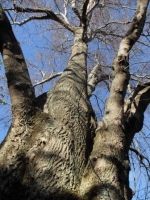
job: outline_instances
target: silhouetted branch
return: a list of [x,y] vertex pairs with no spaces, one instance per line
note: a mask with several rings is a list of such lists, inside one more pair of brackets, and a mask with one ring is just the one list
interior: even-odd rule
[[31,17],[27,19],[22,22],[23,24],[33,19],[50,19],[55,21],[59,23],[70,31],[73,32],[74,32],[74,28],[64,20],[58,17],[52,10],[48,9],[32,8],[25,8],[21,7],[16,4],[14,4],[14,7],[17,12],[30,13],[42,13],[40,14],[44,13],[46,15],[44,16],[31,16]]
[[[139,157],[139,161],[145,168],[150,170],[150,163],[149,159],[142,154],[136,149],[132,147],[130,147],[129,150],[130,150],[135,153],[137,153],[135,154]],[[145,159],[147,161],[148,165],[148,166],[142,161]]]

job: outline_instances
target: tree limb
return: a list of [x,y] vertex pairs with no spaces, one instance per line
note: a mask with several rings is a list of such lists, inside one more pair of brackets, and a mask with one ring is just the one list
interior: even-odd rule
[[59,73],[51,75],[51,76],[35,84],[34,87],[38,86],[39,85],[47,82],[57,77],[58,75],[59,77],[62,73],[63,72],[59,72]]
[[[25,8],[21,7],[16,4],[14,4],[14,7],[17,12],[21,12],[32,13],[44,13],[47,15],[40,17],[42,18],[38,17],[32,18],[35,19],[50,19],[55,21],[59,23],[67,29],[72,32],[74,32],[74,27],[73,27],[64,20],[58,17],[53,11],[49,9],[31,8]],[[29,21],[28,19],[26,22]]]
[[94,9],[96,6],[97,8],[98,3],[99,5],[99,0],[90,0],[87,8],[87,14],[86,12],[87,15],[91,13]]
[[[142,154],[136,149],[132,147],[130,147],[129,150],[130,150],[136,154],[139,158],[139,162],[144,166],[146,170],[149,169],[150,171],[150,163],[149,159]],[[147,161],[148,165],[147,167],[146,164],[143,162],[144,159]]]
[[[126,111],[126,119],[128,132],[129,130],[134,133],[132,137],[133,137],[135,133],[140,131],[143,125],[144,113],[146,109],[150,102],[150,82],[147,83],[142,85],[138,85],[134,92],[130,102]],[[130,143],[132,138],[130,136]]]
[[[0,35],[0,51],[2,55],[5,67],[8,86],[12,104],[12,112],[16,117],[12,120],[17,121],[20,116],[25,115],[27,115],[23,117],[26,118],[29,112],[34,109],[34,102],[35,98],[34,91],[29,75],[26,63],[20,46],[14,34],[9,21],[0,3],[0,30],[1,28]],[[25,112],[22,111],[25,110]]]
[[82,10],[81,19],[81,23],[85,26],[86,26],[87,18],[87,14],[86,16],[88,5],[90,0],[84,0],[83,6],[81,10]]
[[71,3],[72,9],[76,15],[80,20],[81,22],[81,17],[80,13],[77,8],[76,5],[76,0],[72,0],[72,5]]
[[142,33],[146,18],[146,13],[149,2],[148,0],[141,1],[139,0],[137,2],[137,9],[135,15],[133,19],[130,27],[128,31],[125,35],[125,36],[121,42],[118,53],[118,56],[125,55],[127,56],[132,47],[136,42]]
[[24,21],[18,22],[14,21],[13,24],[20,25],[20,26],[23,25],[28,22],[32,20],[40,20],[49,19],[49,17],[45,15],[46,16],[32,16],[28,18],[23,20]]
[[89,75],[87,83],[88,96],[90,97],[92,94],[92,93],[95,89],[96,85],[102,81],[103,81],[109,78],[109,75],[106,74],[102,72],[101,67],[98,63],[92,70],[90,74]]
[[117,124],[122,124],[122,121],[124,121],[124,109],[123,111],[124,103],[124,99],[126,92],[128,83],[130,78],[129,69],[128,64],[129,66],[128,60],[129,52],[140,36],[143,30],[144,25],[145,23],[146,13],[149,2],[149,0],[146,0],[142,1],[138,0],[137,3],[137,7],[135,15],[129,29],[122,40],[120,44],[117,56],[114,60],[114,64],[113,68],[114,70],[113,74],[114,78],[113,79],[109,97],[105,108],[105,114],[104,119],[108,124],[111,123],[119,125]]

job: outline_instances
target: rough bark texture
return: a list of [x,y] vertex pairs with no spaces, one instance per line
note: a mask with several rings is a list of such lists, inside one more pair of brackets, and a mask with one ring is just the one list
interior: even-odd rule
[[[89,200],[92,199],[96,200],[101,199],[107,199],[128,200],[132,198],[132,192],[129,186],[129,179],[128,181],[130,166],[128,156],[129,147],[134,134],[136,133],[137,129],[131,133],[129,126],[131,125],[128,120],[129,119],[124,112],[124,100],[128,83],[130,78],[129,71],[129,64],[128,62],[129,52],[133,46],[140,36],[145,22],[146,11],[149,1],[138,1],[137,6],[137,10],[134,17],[133,21],[129,30],[121,42],[117,56],[114,60],[113,69],[113,77],[112,84],[109,97],[106,104],[105,109],[105,115],[99,125],[97,129],[96,135],[92,152],[81,184],[80,191],[84,198]],[[138,96],[135,99],[136,103],[142,96]],[[145,107],[146,109],[147,104],[143,105],[143,112]],[[136,119],[135,111],[133,111],[133,115]],[[143,122],[143,118],[138,118],[141,122]],[[135,108],[134,103],[130,106]],[[143,95],[146,95],[145,91]],[[132,112],[129,108],[130,112]]]
[[[65,190],[68,191],[77,191],[88,157],[91,151],[92,143],[91,130],[92,130],[90,119],[91,121],[92,112],[90,104],[87,97],[86,70],[86,53],[87,49],[86,45],[83,41],[83,32],[82,28],[76,30],[75,35],[75,41],[72,49],[72,53],[67,67],[57,83],[51,91],[47,94],[47,98],[46,103],[44,107],[44,112],[49,113],[47,114],[53,118],[53,124],[47,125],[46,129],[42,135],[42,139],[44,143],[41,153],[40,157],[35,156],[36,161],[38,168],[38,175],[34,174],[37,178],[36,182],[40,185],[42,175],[45,176],[45,171],[47,175],[44,182],[44,193],[48,192],[47,196],[50,197],[50,193],[54,192],[56,196],[52,197],[55,199],[62,198],[62,196],[58,197],[59,191],[65,194]],[[29,151],[35,154],[35,149],[40,147],[36,146]],[[32,169],[31,160],[30,162],[30,169]],[[41,175],[39,177],[39,170]],[[43,166],[45,170],[43,172]]]
[[119,200],[126,199],[126,200],[131,199],[131,189],[130,191],[128,180],[129,164],[126,147],[126,139],[123,124],[123,105],[124,97],[129,78],[129,74],[127,69],[128,65],[127,61],[121,59],[117,57],[114,62],[114,77],[111,88],[110,95],[106,104],[105,115],[103,119],[100,123],[96,133],[93,150],[91,154],[87,169],[81,185],[81,192],[85,199],[91,199],[91,198],[95,200],[100,199],[115,199]]
[[[74,10],[79,17],[81,23],[79,27],[72,27],[61,20],[52,12],[46,10],[48,17],[60,23],[74,34],[74,43],[68,64],[58,81],[51,91],[35,99],[34,92],[23,55],[20,46],[15,37],[7,17],[3,11],[2,7],[0,7],[0,50],[4,61],[9,90],[12,103],[12,111],[13,117],[12,124],[7,136],[1,145],[0,150],[0,200],[45,200],[60,199],[77,200],[81,199],[88,200],[106,200],[110,199],[115,200],[130,200],[132,197],[132,193],[129,187],[129,171],[130,169],[128,155],[129,146],[135,133],[141,129],[143,120],[143,114],[149,102],[148,98],[150,89],[149,83],[138,87],[133,96],[133,100],[125,107],[124,100],[128,83],[130,77],[129,72],[128,54],[132,47],[139,37],[143,29],[145,21],[147,7],[149,2],[148,0],[138,1],[136,14],[129,30],[121,42],[118,54],[114,60],[113,71],[113,77],[110,95],[106,103],[105,114],[96,131],[96,136],[94,134],[95,126],[95,119],[88,97],[94,89],[100,79],[96,75],[96,69],[89,81],[90,89],[88,94],[87,90],[87,72],[86,65],[87,53],[86,34],[88,21],[87,17],[97,4],[92,4],[93,1],[85,0],[81,9],[82,13]],[[19,12],[42,12],[38,9],[22,9],[16,6]],[[140,126],[132,125],[140,121]],[[72,1],[73,9],[76,1]],[[95,137],[93,146],[93,139]]]
[[[75,29],[75,38],[70,59],[67,67],[55,86],[47,95],[46,103],[43,112],[36,107],[33,89],[30,82],[29,77],[23,56],[18,43],[13,33],[6,16],[1,9],[2,16],[0,25],[5,28],[1,33],[1,49],[6,69],[6,74],[10,91],[12,103],[12,109],[14,116],[11,128],[5,140],[1,146],[0,165],[0,178],[1,182],[0,189],[0,195],[2,200],[11,199],[22,199],[26,200],[31,199],[76,199],[76,194],[80,183],[82,175],[92,148],[92,133],[93,127],[91,120],[93,114],[87,93],[86,68],[87,45],[83,40],[83,27]],[[7,27],[5,23],[8,23],[9,29]],[[8,44],[14,47],[9,48]]]

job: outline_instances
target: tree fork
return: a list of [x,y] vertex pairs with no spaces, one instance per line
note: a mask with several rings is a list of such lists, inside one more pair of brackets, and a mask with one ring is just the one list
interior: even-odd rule
[[101,199],[102,200],[107,199],[126,200],[130,200],[132,197],[132,192],[129,186],[129,174],[130,166],[128,156],[129,147],[127,143],[128,138],[126,134],[125,126],[124,103],[124,99],[126,91],[130,76],[129,73],[128,60],[129,52],[142,33],[145,21],[146,13],[149,1],[148,0],[142,1],[138,0],[137,3],[137,8],[135,16],[127,33],[121,41],[117,56],[114,60],[114,68],[112,84],[109,97],[107,101],[105,110],[105,114],[97,129],[96,136],[94,140],[94,144],[93,148],[84,176],[82,180],[80,189],[81,195],[83,195],[85,199],[90,200],[90,199],[95,200]]
[[[42,199],[77,199],[78,188],[90,153],[92,148],[93,140],[91,133],[94,129],[91,124],[91,120],[93,112],[87,94],[87,75],[86,68],[87,46],[83,39],[84,31],[82,27],[76,28],[74,45],[72,49],[72,53],[67,67],[54,87],[47,95],[47,100],[46,104],[47,110],[47,114],[36,108],[35,99],[33,90],[26,66],[24,62],[20,47],[19,47],[7,18],[5,18],[8,23],[0,22],[4,30],[0,39],[3,58],[9,60],[5,63],[5,67],[8,67],[8,83],[12,100],[13,112],[14,120],[7,137],[1,146],[0,163],[0,181],[1,179],[0,191],[1,199],[6,200],[11,199],[15,200]],[[8,53],[4,55],[3,47],[5,47]],[[16,67],[16,75],[13,71],[13,66]],[[13,48],[8,47],[9,42]],[[7,46],[3,45],[3,39]],[[29,85],[29,90],[26,86]],[[10,34],[4,34],[8,32]],[[15,65],[11,64],[15,62]]]
[[82,181],[81,186],[81,194],[84,198],[89,200],[108,199],[127,200],[131,199],[132,195],[131,189],[129,187],[128,174],[130,169],[129,164],[126,146],[126,138],[124,130],[123,117],[123,110],[124,98],[129,78],[128,65],[126,58],[127,57],[117,56],[114,61],[114,66],[113,79],[111,88],[110,95],[107,101],[105,111],[105,115],[103,119],[99,124],[94,141],[94,144],[92,152],[90,156],[89,162]]

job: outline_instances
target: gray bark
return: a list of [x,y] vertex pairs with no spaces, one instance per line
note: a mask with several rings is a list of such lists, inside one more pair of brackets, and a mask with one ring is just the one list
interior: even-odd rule
[[[129,52],[133,46],[140,36],[142,32],[144,25],[146,16],[146,12],[149,1],[145,0],[146,1],[137,1],[137,9],[132,23],[127,33],[122,40],[120,44],[119,50],[117,56],[114,60],[113,69],[113,79],[109,97],[106,104],[105,109],[105,114],[97,129],[96,136],[94,140],[94,144],[92,152],[80,187],[80,191],[84,198],[89,200],[90,199],[98,200],[99,199],[107,199],[128,200],[132,198],[132,192],[129,186],[129,179],[128,181],[130,166],[128,156],[129,147],[133,138],[134,134],[136,133],[137,129],[132,134],[129,128],[130,124],[129,121],[131,122],[133,120],[133,116],[140,121],[143,122],[143,118],[136,118],[136,114],[130,115],[127,116],[124,112],[124,100],[128,83],[130,78],[129,69],[129,62],[128,58],[129,56]],[[135,100],[137,104],[143,96],[141,93],[140,97],[136,96]],[[134,102],[128,112],[135,112],[131,111],[135,106]],[[142,102],[143,107],[142,114],[145,109],[148,103],[147,101],[145,107]],[[149,91],[149,87],[144,89]],[[140,103],[139,102],[138,108],[140,109]],[[143,91],[145,96],[147,92]],[[128,121],[129,117],[130,116],[132,118]],[[142,93],[142,90],[139,91]]]
[[[52,199],[77,199],[78,188],[93,145],[94,124],[91,121],[92,117],[94,123],[93,112],[87,94],[87,75],[86,68],[87,46],[84,40],[84,30],[82,27],[75,30],[75,38],[70,59],[67,67],[54,87],[47,95],[45,106],[43,110],[39,110],[36,105],[33,88],[31,84],[24,59],[18,43],[12,31],[9,22],[1,7],[1,24],[4,28],[1,32],[0,39],[1,49],[6,69],[6,74],[8,81],[12,103],[13,119],[12,125],[8,134],[1,146],[0,163],[0,197],[2,200],[13,199],[21,200],[37,199],[41,200]],[[14,47],[8,48],[8,41]],[[18,51],[16,54],[16,48]]]
[[[99,124],[95,134],[96,122],[92,108],[89,100],[86,63],[87,55],[86,33],[87,29],[87,12],[92,12],[93,7],[88,11],[88,6],[93,1],[85,0],[80,12],[74,10],[81,21],[80,27],[72,27],[56,16],[51,10],[27,9],[22,9],[15,5],[19,12],[47,12],[46,18],[52,19],[58,22],[69,30],[74,34],[74,43],[68,64],[55,86],[47,93],[35,98],[34,91],[29,76],[26,64],[20,47],[14,35],[7,17],[3,11],[2,7],[0,7],[0,50],[3,57],[12,105],[12,111],[13,117],[12,124],[7,136],[1,145],[0,150],[0,200],[49,200],[47,199],[90,200],[104,199],[129,200],[132,198],[132,192],[129,186],[129,172],[130,168],[128,156],[128,152],[131,141],[135,134],[142,126],[143,118],[143,114],[149,102],[149,83],[143,86],[138,87],[133,96],[133,100],[124,111],[124,99],[128,82],[130,77],[129,72],[128,54],[134,44],[140,36],[145,22],[146,10],[149,2],[148,0],[138,1],[136,14],[129,30],[121,42],[117,56],[114,60],[114,68],[113,78],[110,95],[107,101],[104,118]],[[99,80],[94,70],[94,76],[91,77],[90,82],[91,87],[90,92],[93,91]],[[135,129],[131,126],[133,121],[137,123],[139,119],[141,125]],[[74,9],[75,1],[71,2]]]

